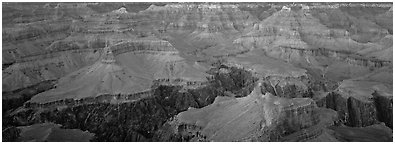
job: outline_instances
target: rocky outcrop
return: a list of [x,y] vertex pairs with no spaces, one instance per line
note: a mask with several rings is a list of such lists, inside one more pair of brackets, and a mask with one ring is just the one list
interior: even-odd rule
[[[247,71],[247,70],[234,67],[230,67],[225,65],[222,65],[218,68],[211,69],[209,73],[214,75],[214,80],[216,87],[223,88],[219,91],[229,92],[237,97],[243,97],[247,95],[252,91],[256,81],[257,81],[257,78],[253,76],[251,72]],[[221,94],[219,95],[223,95],[225,94]]]
[[379,121],[384,122],[386,126],[392,129],[393,129],[393,101],[392,97],[388,97],[382,96],[378,93],[377,92],[373,93],[373,97],[376,108],[377,113],[377,117]]
[[[159,133],[164,134],[159,141],[179,139],[190,141],[279,141],[282,137],[301,130],[317,125],[321,120],[315,104],[311,99],[302,98],[290,99],[281,98],[273,96],[270,93],[262,94],[261,87],[262,81],[260,81],[252,93],[246,97],[234,99],[236,98],[217,97],[213,104],[199,109],[192,108],[185,112],[178,114],[175,118],[168,122],[165,128]],[[327,119],[330,125],[333,121]],[[321,129],[322,125],[315,128]]]
[[328,95],[321,99],[317,101],[317,105],[321,107],[324,107],[332,109],[338,112],[340,120],[339,122],[344,124],[348,126],[357,127],[363,127],[378,123],[378,120],[376,106],[374,102],[372,101],[364,101],[357,99],[353,97],[348,97],[342,96],[342,95],[335,92],[332,92],[328,94]]
[[348,120],[346,124],[346,125],[354,127],[362,127],[372,125],[376,123],[377,123],[377,113],[374,102],[363,102],[353,97],[349,97],[347,100],[348,114]]
[[327,94],[325,94],[321,97],[316,97],[317,103],[320,106],[330,108],[336,110],[339,114],[341,120],[340,122],[348,126],[357,127],[362,127],[371,125],[379,122],[384,122],[388,126],[392,124],[388,121],[391,121],[392,113],[387,110],[392,109],[392,90],[391,86],[392,80],[392,68],[382,68],[363,76],[349,80],[345,80],[339,84],[339,87],[335,90]]
[[339,119],[342,123],[346,123],[348,118],[348,114],[347,99],[344,98],[340,95],[336,93],[332,92],[330,93],[329,93],[323,98],[319,100],[317,100],[317,104],[319,107],[323,107],[335,110],[338,114],[339,115]]
[[302,98],[307,97],[312,98],[313,94],[312,95],[312,90],[310,85],[311,81],[308,77],[303,76],[295,78],[291,77],[283,77],[269,76],[265,78],[264,79],[264,83],[262,84],[263,88],[262,91],[264,92],[268,92],[274,95],[279,97],[290,98]]

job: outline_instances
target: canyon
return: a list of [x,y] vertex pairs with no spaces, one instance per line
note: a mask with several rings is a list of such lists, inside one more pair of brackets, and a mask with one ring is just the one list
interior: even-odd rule
[[279,142],[328,142],[365,141],[376,142],[393,141],[393,110],[392,29],[393,3],[387,3],[132,3],[3,3],[2,52],[2,113],[3,141],[86,141],[107,142],[138,141],[143,142],[158,141],[185,142],[210,141],[223,142],[231,141],[242,142],[262,141]]

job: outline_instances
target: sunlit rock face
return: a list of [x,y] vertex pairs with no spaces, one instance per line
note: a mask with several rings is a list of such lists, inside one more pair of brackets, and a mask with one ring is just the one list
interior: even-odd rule
[[[3,3],[2,53],[3,123],[3,137],[8,141],[146,141],[391,141],[393,121],[392,59],[393,35],[392,25],[393,3],[190,3],[182,3]],[[79,136],[70,138],[58,137],[60,132]],[[37,131],[46,131],[35,136],[28,133]]]

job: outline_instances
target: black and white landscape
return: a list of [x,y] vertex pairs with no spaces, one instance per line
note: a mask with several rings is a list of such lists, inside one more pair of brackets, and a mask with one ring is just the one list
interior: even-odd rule
[[212,142],[242,141],[333,142],[363,141],[380,142],[393,141],[393,3],[199,3],[51,3],[30,3],[2,2],[2,141],[93,141],[106,142],[131,141]]

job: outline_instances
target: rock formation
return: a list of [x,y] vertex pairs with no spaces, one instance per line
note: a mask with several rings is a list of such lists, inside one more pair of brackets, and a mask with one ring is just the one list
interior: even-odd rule
[[306,98],[302,98],[288,99],[276,97],[269,93],[263,94],[261,92],[262,81],[258,81],[257,85],[251,94],[245,97],[236,99],[223,97],[217,97],[213,104],[201,109],[190,109],[177,115],[172,122],[168,122],[174,126],[173,132],[184,137],[192,136],[191,141],[199,140],[212,141],[278,141],[284,136],[297,131],[308,131],[311,133],[316,133],[306,129],[317,129],[317,134],[311,136],[318,135],[323,125],[331,125],[336,118],[336,113],[332,120],[327,119],[321,119],[318,109],[313,100]]

